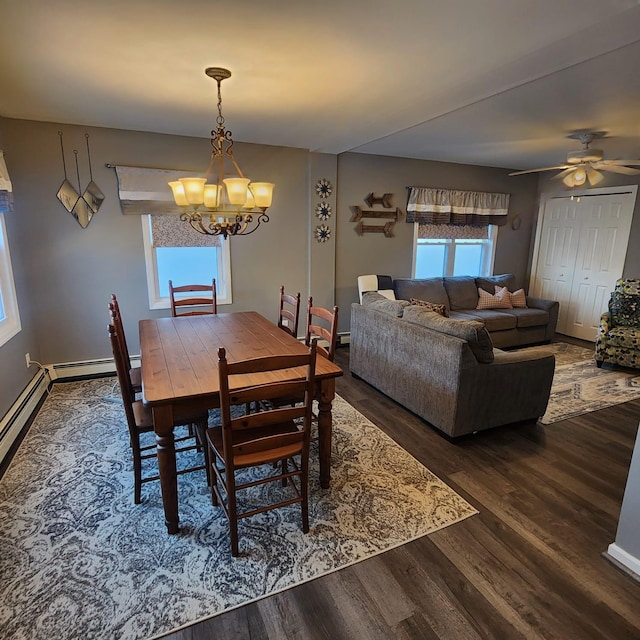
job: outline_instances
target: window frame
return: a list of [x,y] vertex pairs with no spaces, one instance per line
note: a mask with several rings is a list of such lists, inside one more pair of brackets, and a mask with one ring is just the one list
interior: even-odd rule
[[[169,297],[160,295],[159,288],[156,249],[152,246],[151,229],[151,214],[142,214],[141,218],[147,285],[150,309],[169,309],[171,306]],[[232,304],[231,261],[229,240],[221,239],[220,249],[217,253],[217,265],[218,277],[216,281],[216,297],[218,305]]]
[[[476,275],[483,277],[492,275],[494,266],[498,229],[498,225],[488,225],[488,239],[478,239],[477,243],[487,248],[483,250],[482,257],[482,273]],[[433,240],[442,240],[442,245],[445,246],[445,272],[441,277],[453,277],[453,273],[455,262],[455,250],[456,240],[467,240],[451,238],[449,239],[442,238]],[[416,272],[418,248],[419,235],[419,223],[414,223],[413,255],[412,258],[412,277],[417,278]],[[466,242],[461,244],[470,244],[472,243]]]
[[0,320],[0,347],[7,343],[7,342],[21,331],[21,325],[14,279],[5,222],[4,213],[0,211],[0,291],[5,317]]

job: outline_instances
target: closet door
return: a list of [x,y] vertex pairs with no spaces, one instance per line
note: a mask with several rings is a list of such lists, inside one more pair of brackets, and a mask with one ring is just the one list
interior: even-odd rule
[[557,332],[594,342],[600,317],[605,310],[616,280],[622,275],[635,203],[636,187],[629,187],[616,192],[611,190],[594,190],[571,200],[569,196],[552,198],[544,205],[542,225],[535,253],[537,257],[530,288],[533,296],[557,300],[560,304]]
[[564,334],[594,342],[602,312],[606,310],[610,294],[623,271],[634,205],[628,206],[628,198],[621,194],[615,195],[581,198],[577,212],[580,223],[580,232],[576,262]]
[[531,290],[532,296],[560,301],[557,331],[564,334],[567,325],[568,313],[579,242],[579,222],[577,218],[578,201],[567,198],[550,199],[545,205],[539,245],[537,265]]

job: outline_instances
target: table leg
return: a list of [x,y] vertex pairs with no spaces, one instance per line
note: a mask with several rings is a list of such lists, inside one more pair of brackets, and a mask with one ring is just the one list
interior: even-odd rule
[[173,411],[170,405],[153,407],[153,420],[156,437],[158,465],[166,526],[169,534],[178,533],[179,529],[176,462],[173,428]]
[[335,380],[332,378],[321,381],[318,399],[318,419],[320,482],[322,488],[328,488],[330,483],[331,463],[332,414],[332,402],[335,396]]

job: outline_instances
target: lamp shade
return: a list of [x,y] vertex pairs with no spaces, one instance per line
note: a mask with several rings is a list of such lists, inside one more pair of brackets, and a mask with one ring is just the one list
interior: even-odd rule
[[215,209],[219,206],[218,190],[218,186],[215,184],[205,184],[203,193],[204,203],[205,207],[211,209]]
[[275,185],[273,183],[261,182],[253,182],[250,186],[252,192],[255,200],[255,206],[262,208],[266,208],[271,207],[273,190]]
[[579,167],[574,171],[573,176],[573,180],[575,185],[583,185],[587,179],[587,175],[585,170],[583,167]]
[[206,178],[197,178],[181,178],[180,181],[184,188],[184,192],[188,203],[194,205],[199,205],[204,203],[204,186],[206,182]]
[[250,180],[245,178],[228,178],[223,180],[227,190],[227,196],[230,204],[233,205],[244,206],[247,199],[247,191]]
[[172,191],[175,203],[179,206],[188,206],[188,202],[185,193],[183,184],[179,181],[173,181],[168,183]]

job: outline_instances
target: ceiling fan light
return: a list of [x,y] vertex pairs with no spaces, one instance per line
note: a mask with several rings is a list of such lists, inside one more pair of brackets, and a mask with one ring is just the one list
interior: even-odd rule
[[589,169],[587,172],[587,177],[590,185],[595,186],[601,182],[604,179],[604,175],[600,172],[594,169]]
[[570,173],[563,178],[562,182],[568,187],[572,187],[576,186],[576,184],[574,180],[574,173]]
[[587,178],[587,173],[583,167],[578,167],[573,174],[573,179],[574,185],[580,186],[584,184]]

